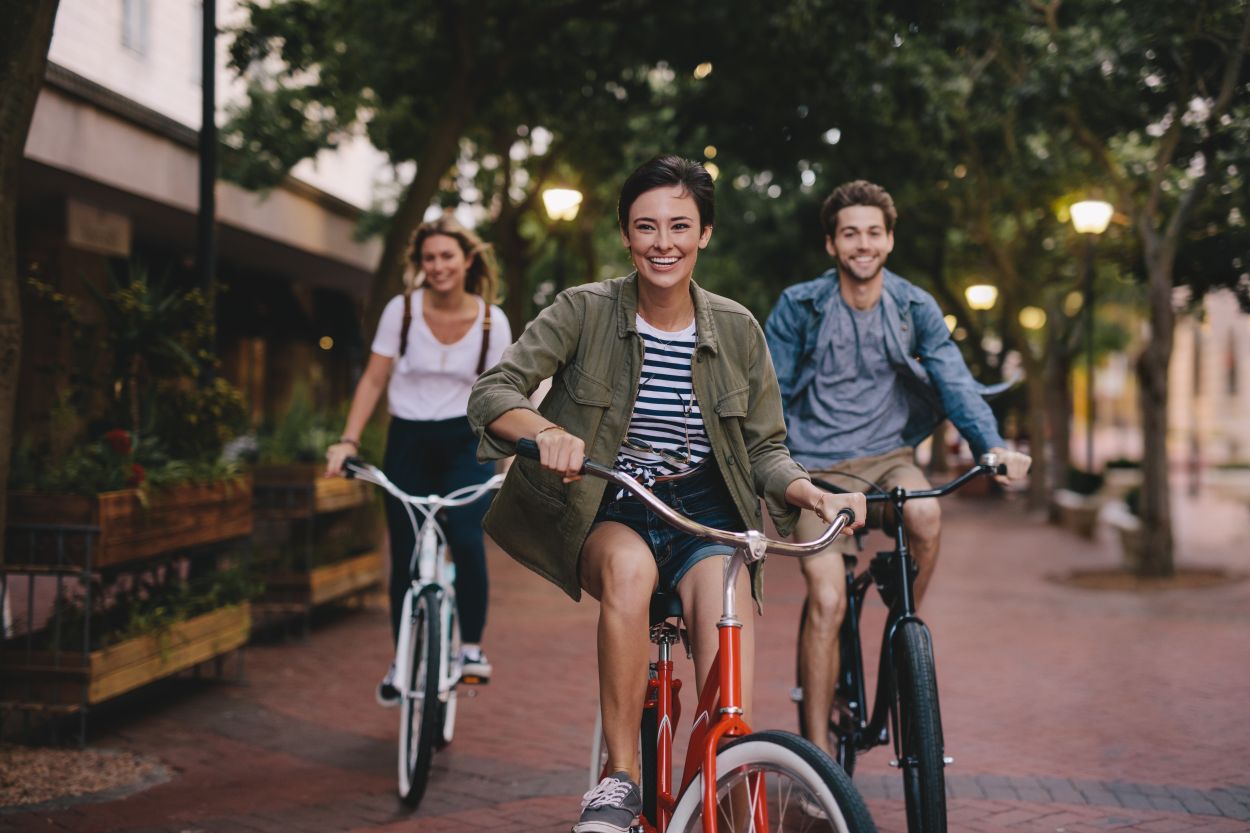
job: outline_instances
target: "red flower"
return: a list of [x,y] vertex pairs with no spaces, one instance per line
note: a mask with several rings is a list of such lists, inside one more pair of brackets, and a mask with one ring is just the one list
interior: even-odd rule
[[126,485],[131,486],[138,486],[144,481],[146,476],[145,471],[142,466],[136,463],[131,463],[131,475],[127,478]]
[[127,455],[131,453],[132,449],[130,433],[123,429],[114,429],[107,432],[104,437],[114,452],[119,455]]

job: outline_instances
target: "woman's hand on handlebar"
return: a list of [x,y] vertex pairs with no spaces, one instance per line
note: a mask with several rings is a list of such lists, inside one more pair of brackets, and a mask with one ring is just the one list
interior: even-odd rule
[[567,484],[580,479],[583,465],[585,461],[585,445],[583,440],[558,426],[550,426],[537,432],[534,439],[539,449],[540,462],[543,467],[562,475],[563,482]]
[[820,489],[820,497],[811,510],[826,523],[831,523],[839,511],[845,508],[850,509],[854,514],[854,520],[843,528],[842,534],[852,535],[856,529],[861,529],[864,525],[867,513],[865,495],[859,492],[845,493],[830,493]]
[[826,523],[831,523],[841,509],[850,509],[854,514],[854,520],[843,528],[842,533],[849,535],[863,526],[866,516],[866,497],[860,492],[831,493],[816,486],[808,479],[795,479],[786,489],[786,499],[792,505],[815,512],[819,518]]
[[358,446],[350,442],[340,441],[329,446],[326,452],[326,465],[324,476],[329,477],[342,476],[344,462],[358,453]]

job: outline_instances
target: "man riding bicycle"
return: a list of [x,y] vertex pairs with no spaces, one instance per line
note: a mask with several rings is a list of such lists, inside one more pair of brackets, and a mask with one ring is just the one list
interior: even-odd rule
[[[914,460],[915,447],[948,417],[978,456],[992,450],[1007,467],[1007,478],[1023,478],[1032,462],[1027,455],[1007,449],[984,397],[999,391],[976,383],[951,337],[938,305],[930,294],[883,268],[894,243],[895,207],[889,194],[879,186],[860,179],[837,187],[821,206],[827,250],[837,264],[816,279],[787,288],[766,323],[765,332],[781,390],[791,455],[816,477],[855,492],[869,487],[923,489],[929,485]],[[855,552],[856,542],[843,537],[820,555],[800,561],[807,586],[807,621],[800,638],[799,666],[808,739],[831,754],[825,730],[839,670],[837,635],[845,610],[843,552]],[[940,536],[940,511],[936,498],[910,502],[904,524],[919,571],[914,585],[917,602],[922,597],[936,565]],[[805,510],[794,532],[799,541],[817,537],[825,523]],[[868,525],[881,526],[880,504],[873,504]]]

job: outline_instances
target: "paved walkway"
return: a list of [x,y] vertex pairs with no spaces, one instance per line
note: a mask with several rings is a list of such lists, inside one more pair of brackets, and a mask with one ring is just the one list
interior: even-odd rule
[[[1051,580],[1073,569],[1114,565],[1118,555],[1110,536],[1088,542],[1027,515],[1017,502],[949,499],[943,562],[923,612],[935,635],[949,768],[951,831],[1078,833],[1085,831],[1250,831],[1250,582],[1205,589],[1131,593],[1074,589]],[[163,781],[129,794],[0,813],[0,831],[168,833],[289,833],[519,831],[567,831],[585,786],[589,736],[594,717],[593,662],[595,605],[575,605],[497,552],[491,552],[494,600],[487,640],[497,680],[462,702],[456,742],[436,757],[432,783],[420,812],[408,814],[393,796],[396,713],[373,705],[372,690],[390,652],[382,606],[324,616],[308,640],[250,646],[242,681],[171,680],[96,716],[92,747],[130,750],[164,763]],[[792,652],[801,583],[795,563],[776,558],[769,566],[767,613],[760,623],[755,726],[793,729]],[[1250,515],[1242,505],[1178,506],[1184,564],[1250,569],[1245,547]],[[867,753],[856,779],[883,833],[905,831],[896,772],[888,767],[888,749]],[[865,620],[879,622],[881,608],[870,608]]]

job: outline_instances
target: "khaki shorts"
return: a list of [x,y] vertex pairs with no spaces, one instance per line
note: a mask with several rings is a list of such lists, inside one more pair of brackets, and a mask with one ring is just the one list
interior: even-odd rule
[[[813,470],[809,472],[813,479],[821,480],[848,491],[874,492],[873,484],[887,491],[900,483],[908,484],[908,488],[925,488],[929,483],[915,462],[915,452],[913,448],[905,446],[885,454],[842,461],[829,470]],[[796,539],[811,540],[820,536],[827,526],[813,511],[802,510],[796,529]],[[867,528],[882,529],[886,505],[882,503],[873,503],[868,506]],[[830,547],[835,551],[854,554],[859,550],[853,536],[840,536]]]

